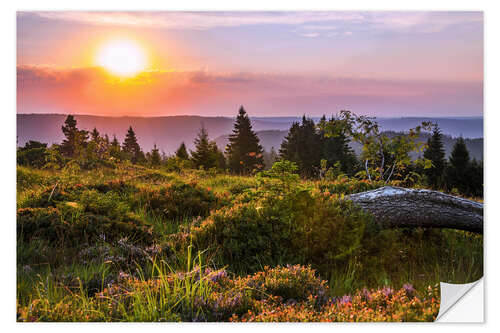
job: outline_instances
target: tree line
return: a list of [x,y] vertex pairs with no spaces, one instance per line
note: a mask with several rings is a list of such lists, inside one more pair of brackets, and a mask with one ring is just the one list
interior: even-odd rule
[[[18,164],[39,167],[61,164],[68,159],[76,160],[81,167],[89,169],[114,160],[155,167],[164,166],[172,170],[180,170],[190,168],[225,171],[241,175],[251,175],[263,170],[279,160],[294,162],[300,175],[305,178],[334,180],[346,176],[386,182],[393,181],[410,186],[421,183],[431,188],[458,192],[464,195],[483,197],[483,163],[470,158],[463,138],[457,139],[449,160],[445,159],[442,135],[437,125],[425,122],[405,133],[390,136],[380,130],[376,121],[372,118],[356,115],[346,109],[328,120],[324,115],[317,123],[304,115],[299,123],[294,121],[277,154],[273,149],[266,153],[260,143],[245,109],[242,105],[239,110],[229,142],[224,151],[220,150],[202,125],[194,141],[194,150],[188,151],[183,141],[173,156],[165,156],[155,145],[151,151],[145,153],[141,148],[134,130],[130,126],[121,145],[114,134],[112,141],[107,135],[102,136],[95,127],[91,132],[79,129],[73,115],[68,115],[61,129],[65,137],[61,144],[47,148],[47,144],[31,141],[18,150]],[[417,140],[422,131],[433,131],[426,144]],[[361,155],[357,157],[350,145],[353,140],[362,145]],[[422,156],[416,159],[409,156],[413,152],[423,152]]]

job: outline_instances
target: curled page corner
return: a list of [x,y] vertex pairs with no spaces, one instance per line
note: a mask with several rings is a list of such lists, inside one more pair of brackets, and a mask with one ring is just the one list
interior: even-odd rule
[[[440,295],[441,293],[440,309],[435,322],[483,322],[483,299],[483,278],[482,278],[474,282],[466,284],[452,284],[441,282],[440,285]],[[469,294],[473,294],[472,297],[467,297]],[[474,294],[470,291],[474,289]]]

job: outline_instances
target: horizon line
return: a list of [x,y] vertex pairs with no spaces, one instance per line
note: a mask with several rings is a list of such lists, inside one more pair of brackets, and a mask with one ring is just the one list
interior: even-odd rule
[[[93,117],[114,118],[156,118],[179,117],[191,117],[214,118],[236,118],[236,116],[231,116],[219,115],[221,116],[191,114],[183,115],[184,114],[154,116],[154,115],[147,116],[131,115],[105,115],[85,114],[63,113],[30,113],[16,112],[16,116],[19,115],[61,115],[66,116],[70,115],[77,116],[89,116]],[[410,119],[433,118],[450,118],[448,119],[457,118],[484,118],[484,115],[463,115],[429,116],[425,115],[417,116],[379,116],[363,115],[366,116],[381,119],[397,118],[402,119]],[[290,115],[268,116],[248,116],[251,118],[302,118],[304,115],[309,118],[320,118],[324,115],[318,116],[309,116],[306,114],[302,115]],[[324,114],[325,116],[328,114]]]

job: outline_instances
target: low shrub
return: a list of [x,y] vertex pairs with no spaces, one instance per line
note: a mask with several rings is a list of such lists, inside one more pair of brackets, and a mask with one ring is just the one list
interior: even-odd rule
[[47,240],[54,246],[62,244],[87,244],[95,241],[102,237],[106,237],[111,240],[117,240],[124,237],[128,237],[139,242],[150,242],[152,238],[149,228],[139,221],[132,218],[122,221],[113,220],[105,216],[86,213],[77,204],[71,203],[58,205],[58,208],[51,207],[45,208],[22,208],[17,210],[17,231],[18,239],[28,242],[32,239],[37,237]]
[[134,193],[138,191],[137,187],[136,187],[129,182],[125,182],[125,181],[120,179],[118,180],[114,180],[107,182],[100,183],[89,185],[89,189],[95,189],[100,192],[102,193],[106,193],[111,191],[115,192],[119,194],[127,194]]
[[255,271],[265,265],[308,263],[319,269],[326,269],[335,261],[349,254],[360,246],[365,224],[369,217],[349,202],[332,198],[330,196],[314,195],[307,191],[299,191],[277,196],[272,196],[262,200],[236,204],[232,207],[225,207],[212,213],[199,227],[194,227],[191,233],[194,244],[199,248],[216,248],[221,258],[221,262],[230,264],[233,269],[249,272]]
[[188,217],[207,216],[211,210],[217,206],[217,197],[210,191],[199,186],[195,183],[185,184],[187,183],[174,183],[169,185],[161,187],[157,189],[146,188],[142,188],[133,199],[133,207],[143,207],[157,216],[161,216],[167,219],[172,219],[176,220]]
[[322,280],[316,275],[316,271],[310,268],[299,265],[288,265],[284,267],[278,266],[274,268],[264,267],[264,270],[242,279],[238,282],[256,292],[254,297],[258,299],[262,299],[266,298],[270,295],[280,297],[284,303],[293,303],[305,301],[311,296],[315,297],[317,305],[324,304],[327,300],[328,288],[326,281]]
[[17,152],[17,165],[29,166],[37,168],[42,168],[47,162],[47,158],[49,155],[48,151],[46,147],[41,147],[37,148],[27,149],[22,149]]
[[83,211],[99,215],[103,215],[115,220],[122,220],[127,219],[127,215],[129,208],[126,203],[122,202],[119,195],[115,192],[111,192],[101,193],[95,190],[84,190],[80,197],[79,202],[83,207]]
[[262,301],[255,304],[255,308],[249,311],[242,316],[234,315],[230,321],[259,322],[419,322],[423,321],[428,322],[434,321],[439,311],[439,287],[428,287],[425,293],[417,293],[409,284],[399,290],[394,290],[388,287],[368,290],[364,289],[356,291],[353,295],[346,295],[342,297],[330,300],[325,306],[319,308],[314,306],[309,296],[309,301],[289,304]]

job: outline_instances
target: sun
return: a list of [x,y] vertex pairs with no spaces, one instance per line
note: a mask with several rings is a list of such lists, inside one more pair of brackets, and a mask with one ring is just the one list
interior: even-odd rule
[[133,76],[146,69],[147,63],[146,55],[142,47],[134,41],[121,39],[123,40],[113,40],[106,43],[98,50],[96,58],[97,64],[103,67],[113,74],[119,76],[126,77]]

